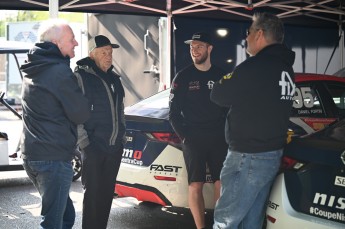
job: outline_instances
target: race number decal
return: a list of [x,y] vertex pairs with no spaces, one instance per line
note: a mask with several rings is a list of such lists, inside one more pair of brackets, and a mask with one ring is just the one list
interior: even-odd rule
[[293,103],[293,107],[297,109],[302,108],[303,106],[306,108],[312,108],[314,105],[314,100],[310,87],[302,87],[300,88],[296,88],[295,95],[293,98],[294,102]]

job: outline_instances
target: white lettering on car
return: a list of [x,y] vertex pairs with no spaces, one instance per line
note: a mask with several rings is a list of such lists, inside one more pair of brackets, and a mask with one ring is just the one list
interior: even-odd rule
[[325,218],[330,219],[337,220],[345,222],[345,214],[343,213],[337,212],[333,212],[322,210],[316,207],[310,207],[309,212],[312,215],[320,216]]
[[126,149],[124,147],[123,152],[121,162],[136,165],[143,165],[143,161],[141,161],[142,155],[142,151],[138,150]]
[[338,209],[344,210],[345,208],[345,198],[343,197],[329,196],[327,194],[315,193],[314,199],[312,203],[317,204],[321,206],[326,206]]
[[273,202],[269,201],[268,202],[267,206],[272,209],[275,210],[277,210],[279,206],[279,205]]
[[158,171],[169,172],[173,172],[178,173],[178,170],[182,168],[182,167],[179,166],[165,165],[152,164],[150,167],[150,170],[153,171]]
[[297,109],[301,108],[304,106],[306,108],[312,108],[314,105],[314,98],[311,92],[311,88],[309,87],[302,87],[300,88],[296,88],[296,92],[293,98],[294,102],[293,103],[293,107]]
[[337,176],[335,178],[335,185],[345,187],[345,177]]

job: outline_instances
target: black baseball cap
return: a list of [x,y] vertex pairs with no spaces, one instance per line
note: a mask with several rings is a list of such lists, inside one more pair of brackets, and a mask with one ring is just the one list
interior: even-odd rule
[[91,39],[90,39],[88,44],[89,46],[89,52],[90,52],[96,48],[103,47],[109,45],[113,48],[117,48],[121,47],[117,44],[112,44],[108,38],[106,36],[102,35],[98,35]]
[[213,45],[212,39],[211,39],[210,35],[204,32],[196,32],[198,33],[194,33],[191,39],[184,42],[185,44],[189,44],[193,41],[199,41],[207,43],[211,45]]

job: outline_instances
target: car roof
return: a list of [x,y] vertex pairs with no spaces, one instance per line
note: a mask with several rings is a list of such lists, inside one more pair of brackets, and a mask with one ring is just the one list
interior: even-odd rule
[[33,45],[34,44],[26,42],[10,41],[1,41],[0,44],[0,54],[17,53],[27,53]]
[[297,82],[314,81],[331,81],[344,82],[345,84],[345,78],[332,75],[321,74],[307,73],[295,73],[295,81]]

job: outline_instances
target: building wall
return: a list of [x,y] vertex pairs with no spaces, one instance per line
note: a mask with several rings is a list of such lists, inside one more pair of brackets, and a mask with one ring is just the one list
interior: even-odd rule
[[[129,15],[90,14],[88,18],[88,34],[90,38],[96,35],[106,35],[111,41],[120,45],[120,48],[113,50],[113,61],[114,69],[121,77],[122,82],[125,89],[125,106],[127,106],[135,103],[158,92],[159,86],[159,76],[151,72],[147,73],[153,65],[155,66],[159,66],[159,50],[158,46],[159,38],[158,17],[139,16]],[[145,49],[144,43],[144,39],[146,39],[147,52]]]
[[[122,76],[122,81],[126,91],[125,106],[133,104],[158,92],[160,83],[159,76],[152,73],[143,73],[153,66],[159,66],[160,61],[164,61],[165,56],[159,57],[159,17],[125,15],[90,14],[88,18],[88,29],[89,37],[99,34],[102,34],[110,37],[112,41],[118,43],[121,47],[115,50],[113,56],[113,62],[116,72]],[[222,67],[225,71],[230,72],[239,64],[249,57],[246,53],[246,31],[251,23],[251,19],[245,22],[216,20],[182,17],[173,17],[174,29],[171,34],[172,55],[171,66],[172,69],[170,78],[173,79],[175,74],[184,67],[192,63],[189,51],[189,46],[183,43],[190,38],[194,32],[203,31],[210,33],[213,38],[215,43],[211,56],[212,63]],[[286,25],[285,44],[296,52],[296,60],[294,66],[295,72],[324,73],[329,59],[338,40],[338,31],[335,29],[308,27],[302,27]],[[332,74],[339,70],[342,66],[339,49],[337,49],[326,72],[328,74]],[[215,32],[220,28],[228,30],[228,35],[222,38]],[[148,41],[148,53],[144,48],[144,36],[149,32]]]

